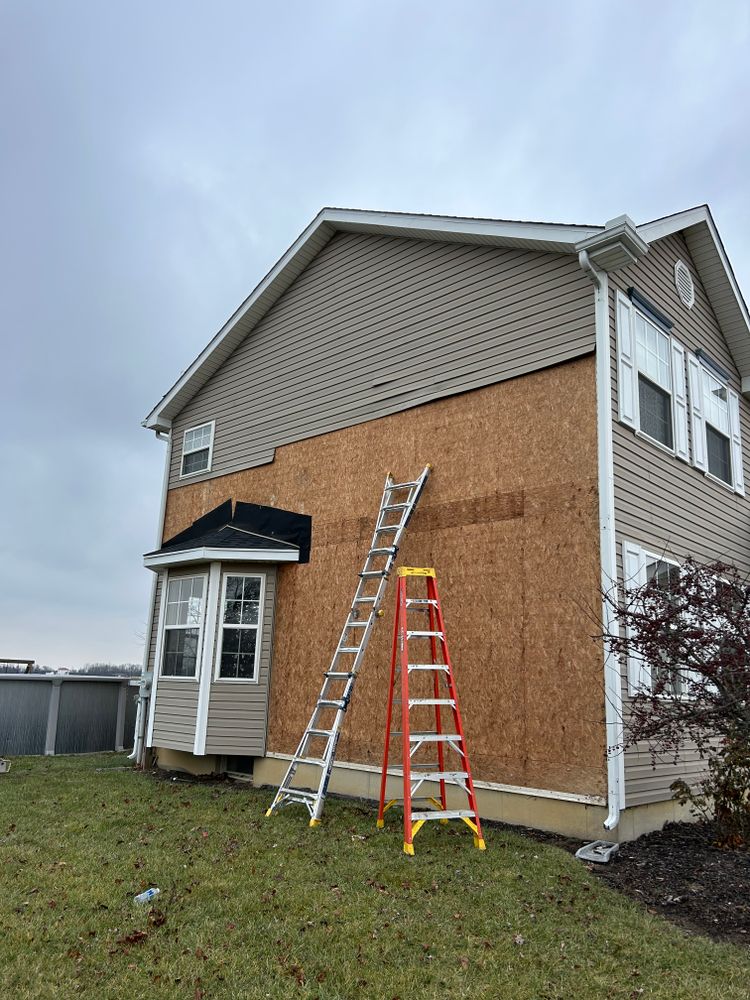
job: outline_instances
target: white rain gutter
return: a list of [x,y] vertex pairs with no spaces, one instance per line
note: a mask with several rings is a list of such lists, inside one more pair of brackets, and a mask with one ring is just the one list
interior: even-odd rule
[[[158,573],[153,573],[148,616],[136,714],[133,752],[127,757],[140,765],[143,761],[144,737],[148,714],[147,707],[152,687],[152,678],[149,674],[148,663],[155,610],[155,602]],[[157,550],[162,545],[172,448],[171,434],[163,434],[156,432],[156,438],[167,441],[158,521],[156,545]]]
[[[588,251],[584,249],[579,252],[579,263],[594,285],[596,360],[599,516],[600,540],[601,584],[603,594],[610,592],[617,582],[614,499],[614,468],[612,438],[612,395],[610,355],[609,293],[607,272],[599,269],[590,261]],[[605,720],[606,724],[607,754],[608,814],[603,825],[608,831],[618,827],[624,792],[624,772],[621,681],[618,659],[605,641],[604,659]],[[614,611],[609,602],[603,598],[602,603],[603,632],[609,635],[617,626]]]

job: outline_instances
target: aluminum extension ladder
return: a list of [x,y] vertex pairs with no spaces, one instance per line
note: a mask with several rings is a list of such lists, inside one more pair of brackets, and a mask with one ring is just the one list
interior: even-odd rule
[[[344,718],[375,621],[383,613],[380,608],[392,567],[397,556],[400,540],[415,508],[432,467],[428,464],[415,481],[395,484],[391,473],[387,475],[372,541],[349,612],[311,717],[284,778],[266,814],[270,816],[284,806],[295,803],[305,805],[310,815],[309,826],[318,826],[321,816]],[[293,784],[299,765],[310,765],[321,770],[317,788],[300,787]]]
[[[403,783],[404,852],[413,856],[415,836],[426,821],[460,819],[473,831],[475,847],[485,849],[453,671],[448,648],[434,569],[402,567],[398,571],[397,601],[392,652],[384,753],[377,826],[383,828],[385,811],[402,800],[385,801],[391,738],[402,738],[402,762],[400,773]],[[468,808],[448,808],[447,791],[448,786],[455,786],[466,794]],[[426,596],[407,596],[407,580],[424,577],[427,585]],[[392,730],[393,706],[400,703],[401,730]],[[437,785],[439,797],[419,792],[425,783]],[[428,639],[431,654],[410,654],[410,643],[423,650]],[[438,757],[436,762],[419,759],[422,747]],[[427,623],[415,624],[413,616],[419,613],[429,616]],[[415,730],[411,717],[413,711],[420,714],[419,729]],[[445,730],[441,714],[442,709],[450,716],[449,729]],[[452,754],[454,763],[448,764],[446,754]],[[413,809],[416,800],[424,804],[421,808]],[[412,682],[414,690],[410,690],[410,675],[414,675]],[[400,673],[400,685],[397,691],[397,678]],[[409,662],[413,658],[423,662]]]

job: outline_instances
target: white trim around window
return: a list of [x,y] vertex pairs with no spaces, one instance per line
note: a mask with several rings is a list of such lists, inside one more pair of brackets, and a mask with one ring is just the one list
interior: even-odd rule
[[[641,436],[664,451],[684,461],[689,462],[687,391],[685,373],[685,350],[679,342],[634,305],[628,297],[617,291],[616,302],[619,419]],[[644,413],[650,422],[644,421]]]
[[[648,567],[653,566],[679,567],[680,563],[674,559],[642,547],[636,543],[626,540],[622,540],[622,554],[624,585],[626,591],[638,590],[648,582]],[[650,667],[639,654],[630,652],[627,659],[628,679],[628,693],[632,697],[639,693],[652,691],[652,679]]]
[[[183,442],[180,463],[180,479],[188,478],[211,471],[215,431],[215,420],[186,429],[183,435]],[[186,462],[194,466],[185,471]]]
[[694,355],[688,354],[693,445],[693,465],[718,484],[740,495],[745,494],[739,397],[716,372],[712,370]]
[[[165,582],[162,598],[162,614],[160,624],[158,674],[161,679],[173,681],[195,683],[199,680],[206,621],[206,602],[208,579],[207,573],[195,573],[182,576],[169,575]],[[194,656],[195,661],[193,674],[164,673],[164,663],[168,655],[176,656],[180,653],[184,654],[184,637],[188,631],[197,631],[197,641]],[[177,636],[183,633],[183,649],[169,650],[167,644],[168,636],[173,635]],[[178,599],[170,601],[170,592]],[[200,588],[195,587],[200,580]]]
[[[218,609],[217,622],[218,632],[214,670],[214,681],[223,684],[258,684],[259,680],[262,649],[266,577],[263,573],[251,572],[245,573],[229,571],[223,574],[221,593]],[[229,676],[222,676],[222,654],[230,652],[225,649],[225,631],[237,635],[237,649],[232,649],[230,654],[237,657],[237,671],[240,671],[240,658],[249,654],[241,648],[254,632],[254,654],[253,673],[251,677]],[[242,581],[242,597],[238,600],[229,599],[233,596],[228,594],[229,580]],[[258,581],[257,598],[253,597],[252,583]],[[245,588],[246,580],[250,586]],[[239,619],[233,621],[227,618]]]

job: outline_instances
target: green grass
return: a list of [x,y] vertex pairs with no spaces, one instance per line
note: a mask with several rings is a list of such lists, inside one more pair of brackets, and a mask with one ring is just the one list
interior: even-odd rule
[[[748,998],[750,952],[687,935],[599,884],[582,864],[564,852],[504,831],[487,829],[487,852],[476,851],[467,828],[429,824],[417,836],[415,858],[404,856],[396,811],[385,830],[377,831],[372,805],[329,800],[322,828],[309,829],[301,812],[291,810],[265,820],[268,790],[166,782],[122,768],[123,756],[18,759],[0,782],[0,996],[15,998],[190,998],[302,998],[377,1000],[456,997],[580,1000],[610,998]],[[151,911],[133,904],[133,895],[153,883],[163,890]]]

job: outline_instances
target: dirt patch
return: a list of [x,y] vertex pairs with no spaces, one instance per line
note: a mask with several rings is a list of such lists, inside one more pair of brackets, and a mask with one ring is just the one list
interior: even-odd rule
[[635,841],[622,844],[616,860],[607,865],[591,865],[592,871],[607,884],[644,904],[651,910],[691,930],[707,934],[716,939],[728,940],[750,946],[750,852],[719,849],[713,846],[715,835],[711,823],[669,823],[661,830],[643,836]]

